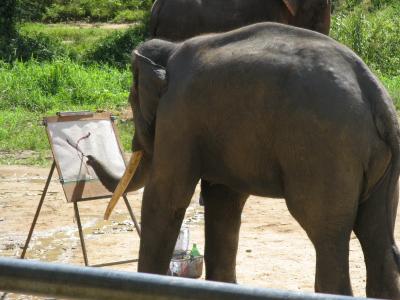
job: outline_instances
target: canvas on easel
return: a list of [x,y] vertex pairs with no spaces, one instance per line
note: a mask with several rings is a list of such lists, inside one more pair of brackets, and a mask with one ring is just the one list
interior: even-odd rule
[[[90,167],[86,165],[86,155],[92,155],[107,163],[107,166],[115,175],[120,176],[124,173],[126,164],[114,121],[113,117],[108,113],[74,112],[60,112],[55,116],[45,117],[43,121],[51,148],[54,160],[38,207],[22,253],[21,258],[24,258],[29,243],[55,168],[57,169],[59,177],[67,202],[72,202],[74,206],[75,217],[76,217],[85,265],[89,265],[80,218],[78,206],[78,202],[109,198],[113,195],[101,183],[95,173]],[[125,194],[123,197],[129,213],[140,237],[140,228]],[[126,261],[96,265],[101,266],[138,261],[136,260],[128,260]]]
[[53,117],[48,117],[44,119],[45,126],[60,179],[66,198],[68,202],[85,199],[110,197],[112,194],[101,184],[93,170],[86,165],[86,160],[85,155],[92,155],[107,163],[107,165],[114,174],[121,177],[125,170],[125,162],[121,146],[117,137],[115,125],[109,113],[102,113],[100,114],[66,115],[60,115]]

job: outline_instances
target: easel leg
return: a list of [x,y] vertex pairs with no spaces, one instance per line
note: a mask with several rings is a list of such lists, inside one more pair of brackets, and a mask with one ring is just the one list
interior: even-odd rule
[[133,220],[136,230],[140,238],[141,234],[141,230],[139,225],[136,219],[132,209],[130,205],[126,195],[123,195],[123,199],[124,199],[126,205],[132,220]]
[[74,202],[74,207],[75,215],[77,222],[79,234],[82,250],[85,266],[88,266],[88,259],[85,244],[83,232],[81,223],[79,211],[77,202]]
[[54,160],[53,162],[44,188],[44,189],[40,200],[37,209],[27,238],[21,255],[20,258],[22,259],[24,258],[29,244],[40,212],[50,183],[56,165]]

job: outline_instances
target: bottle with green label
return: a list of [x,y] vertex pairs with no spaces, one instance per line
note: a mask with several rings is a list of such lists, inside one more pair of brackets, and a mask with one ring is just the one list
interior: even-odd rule
[[201,255],[200,254],[200,253],[197,247],[196,243],[194,243],[190,253],[190,256],[193,258]]

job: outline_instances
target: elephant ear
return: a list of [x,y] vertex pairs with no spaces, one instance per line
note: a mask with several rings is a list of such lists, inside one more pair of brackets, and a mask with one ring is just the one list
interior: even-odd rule
[[141,115],[149,126],[152,126],[155,119],[157,109],[160,98],[166,89],[167,83],[166,68],[157,64],[149,58],[139,53],[138,51],[134,51],[135,55],[135,61],[134,61],[136,72],[136,84],[139,100],[139,107]]
[[292,15],[294,16],[296,15],[299,8],[299,0],[283,0],[284,3]]

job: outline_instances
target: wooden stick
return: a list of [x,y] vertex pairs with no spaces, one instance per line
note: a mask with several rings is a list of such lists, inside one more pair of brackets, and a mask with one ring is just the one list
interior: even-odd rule
[[114,192],[114,193],[108,205],[104,215],[104,220],[108,220],[110,216],[110,215],[117,203],[122,194],[124,193],[136,170],[138,166],[143,155],[143,151],[137,151],[132,154],[132,155],[124,173]]

